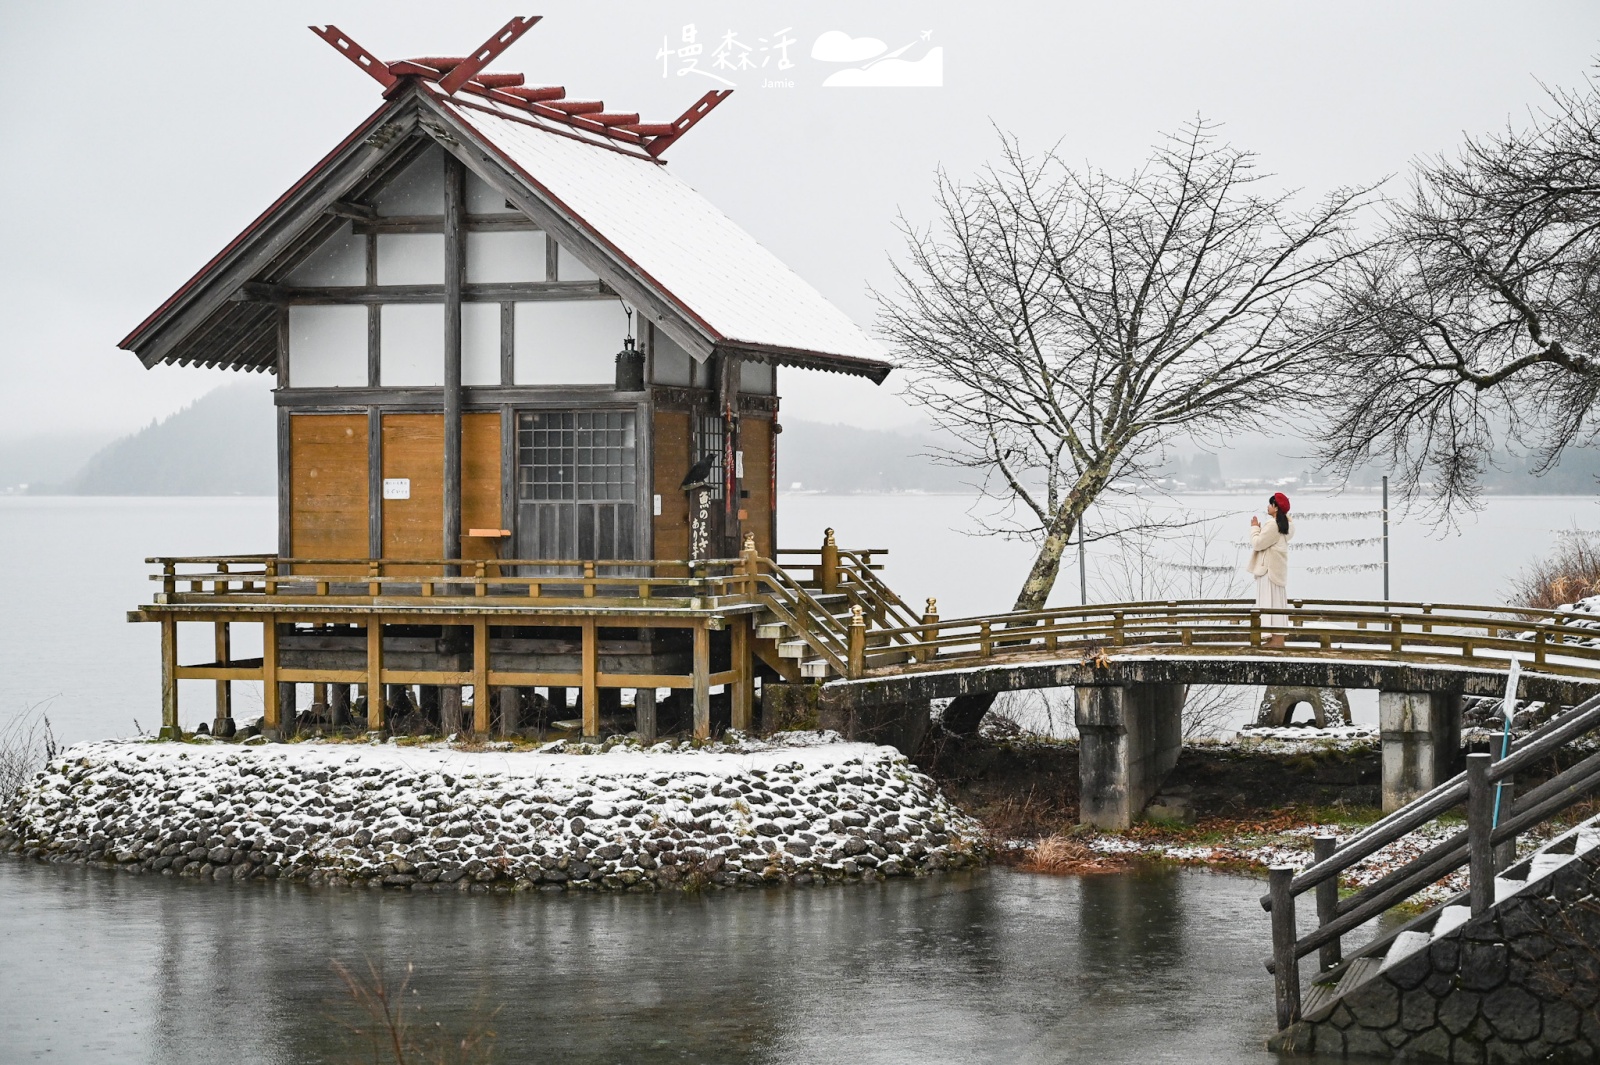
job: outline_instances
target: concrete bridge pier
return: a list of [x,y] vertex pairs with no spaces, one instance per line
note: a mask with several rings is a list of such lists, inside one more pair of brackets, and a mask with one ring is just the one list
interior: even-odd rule
[[1175,765],[1182,748],[1182,711],[1188,686],[1169,683],[1136,683],[1111,686],[1080,686],[1075,689],[1075,719],[1080,738],[1080,822],[1103,828],[1126,828],[1141,813]]
[[1383,691],[1379,694],[1379,717],[1382,765],[1382,801],[1384,812],[1392,812],[1451,777],[1457,771],[1460,754],[1461,715],[1462,698],[1458,693]]

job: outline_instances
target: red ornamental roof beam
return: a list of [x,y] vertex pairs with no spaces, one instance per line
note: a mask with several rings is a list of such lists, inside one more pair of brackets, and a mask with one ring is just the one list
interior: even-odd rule
[[647,153],[653,158],[658,158],[665,150],[732,93],[731,89],[709,91],[671,124],[673,132],[654,138],[646,147]]
[[454,67],[440,83],[440,88],[447,95],[452,95],[487,67],[489,63],[536,24],[543,16],[519,16],[513,18],[472,53],[472,55]]
[[357,66],[376,80],[387,90],[391,88],[397,83],[398,79],[390,70],[388,65],[379,60],[332,24],[323,27],[311,26],[309,28]]
[[448,96],[463,88],[485,97],[579,129],[644,148],[652,158],[659,158],[665,150],[731,94],[731,90],[712,90],[671,123],[641,123],[637,113],[607,112],[602,101],[565,101],[565,87],[555,86],[524,87],[524,75],[512,73],[483,73],[483,68],[541,19],[537,16],[514,18],[468,57],[421,57],[384,64],[333,25],[310,28],[383,86],[387,97],[397,90],[403,77],[414,76],[437,82]]
[[566,96],[566,88],[559,86],[542,86],[538,87],[514,87],[503,90],[512,95],[529,102],[537,102],[559,100]]

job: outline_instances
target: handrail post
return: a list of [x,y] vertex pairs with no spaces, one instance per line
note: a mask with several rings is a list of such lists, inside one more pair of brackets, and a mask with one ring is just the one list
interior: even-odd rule
[[1260,609],[1250,609],[1250,646],[1257,648],[1262,647],[1262,615]]
[[753,600],[758,590],[759,561],[754,532],[746,532],[743,539],[742,562],[744,577],[745,594]]
[[368,564],[368,595],[375,598],[381,594],[381,586],[378,580],[381,573],[380,560],[371,560]]
[[980,623],[979,648],[980,657],[988,658],[992,653],[993,647],[991,622],[985,621]]
[[277,558],[268,558],[264,564],[264,577],[263,586],[265,595],[272,596],[277,594],[277,580],[279,563]]
[[170,597],[175,594],[176,588],[175,569],[176,563],[170,559],[163,562],[162,575],[163,573],[162,588],[163,595]]
[[[1337,872],[1316,886],[1316,903],[1319,926],[1331,923],[1337,916],[1339,878]],[[1336,937],[1319,948],[1319,969],[1325,971],[1339,964],[1342,959],[1341,939]],[[1315,862],[1319,863],[1333,856],[1338,847],[1337,838],[1332,835],[1313,836],[1313,853]]]
[[1274,866],[1269,869],[1269,889],[1271,900],[1271,923],[1273,943],[1274,977],[1278,1027],[1280,1031],[1286,1029],[1300,1019],[1301,1008],[1298,963],[1296,957],[1296,930],[1293,895],[1290,887],[1296,871],[1293,866]]
[[1471,912],[1474,917],[1485,914],[1494,904],[1495,858],[1491,842],[1493,811],[1493,787],[1486,778],[1493,757],[1487,753],[1474,753],[1467,756],[1468,803],[1467,807],[1470,856],[1469,865]]
[[[1508,820],[1512,814],[1514,801],[1514,782],[1508,778],[1496,784],[1497,792],[1496,808],[1500,811],[1495,820]],[[1502,872],[1516,861],[1516,836],[1512,835],[1494,847],[1496,873]]]
[[817,573],[819,588],[822,593],[829,594],[837,592],[839,580],[839,552],[833,528],[826,528]]
[[583,595],[586,599],[595,597],[596,587],[593,582],[596,574],[594,561],[585,561],[583,565],[583,577],[585,582],[583,586]]
[[[474,591],[476,596],[482,597],[487,595],[487,585],[486,562],[481,560],[476,562],[474,574]],[[481,731],[488,731],[486,727]]]
[[851,609],[848,638],[848,658],[847,667],[850,678],[854,679],[863,675],[865,667],[865,641],[866,627],[862,608],[855,604]]
[[[939,616],[936,598],[930,597],[926,599],[925,608],[922,618],[923,627],[921,637],[922,642],[926,644],[937,639]],[[926,662],[933,656],[925,646],[914,653],[913,660],[919,662]]]
[[230,573],[228,563],[222,562],[217,564],[217,572],[223,579],[213,581],[213,586],[212,590],[214,595],[219,595],[226,594],[230,589],[231,582],[226,579],[226,575]]

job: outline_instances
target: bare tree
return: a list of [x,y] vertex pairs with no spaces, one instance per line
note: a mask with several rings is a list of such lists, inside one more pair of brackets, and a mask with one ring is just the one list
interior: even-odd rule
[[1481,477],[1500,443],[1533,451],[1536,473],[1548,472],[1568,446],[1595,441],[1593,417],[1600,386],[1600,93],[1592,80],[1579,91],[1550,91],[1547,105],[1526,126],[1467,141],[1456,157],[1419,162],[1407,197],[1388,206],[1382,242],[1351,263],[1330,306],[1322,367],[1330,419],[1320,430],[1326,455],[1343,474],[1375,459],[1387,463],[1410,498],[1426,486],[1443,511],[1475,501]]
[[1357,249],[1344,238],[1367,190],[1342,188],[1308,209],[1295,210],[1289,193],[1262,195],[1252,155],[1218,142],[1210,125],[1198,120],[1158,145],[1146,163],[1128,178],[1069,167],[1053,152],[1028,157],[1014,138],[1002,136],[1002,160],[966,182],[939,173],[934,226],[920,231],[902,220],[909,255],[896,269],[898,294],[878,294],[884,331],[910,376],[909,392],[956,441],[942,457],[980,472],[982,490],[1000,506],[993,531],[1033,540],[1038,552],[1015,600],[1015,610],[1042,609],[1056,580],[1062,556],[1084,512],[1110,485],[1147,478],[1167,442],[1178,436],[1239,431],[1305,393],[1299,372],[1305,354],[1328,343],[1308,312],[1325,277]]

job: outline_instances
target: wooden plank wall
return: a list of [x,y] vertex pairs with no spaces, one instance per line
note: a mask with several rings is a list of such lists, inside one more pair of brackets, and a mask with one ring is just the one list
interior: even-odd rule
[[291,553],[298,558],[367,558],[368,488],[367,482],[368,448],[365,414],[297,414],[290,416],[291,486]]
[[654,410],[652,435],[654,448],[653,465],[653,493],[661,495],[662,513],[653,518],[654,556],[658,559],[686,559],[689,552],[689,517],[686,497],[679,487],[691,465],[692,423],[690,411]]
[[462,420],[462,558],[499,558],[502,543],[509,552],[511,546],[505,541],[474,538],[465,534],[472,528],[509,528],[502,513],[501,472],[501,414],[497,412],[464,413]]
[[[443,556],[443,415],[386,413],[382,420],[382,478],[410,478],[412,498],[405,500],[383,500],[383,553],[386,558],[439,558]],[[465,537],[467,528],[502,528],[500,469],[501,458],[500,413],[480,412],[462,416],[462,558],[494,558],[498,553],[500,541]]]
[[408,478],[410,482],[410,499],[383,499],[382,506],[383,556],[390,559],[419,558],[438,559],[443,553],[443,489],[442,480],[444,439],[442,414],[413,414],[385,413],[382,419],[382,475],[384,479]]
[[758,552],[764,557],[772,559],[773,537],[772,476],[775,436],[772,432],[772,415],[763,413],[747,413],[740,419],[740,442],[744,457],[744,476],[742,486],[749,496],[740,500],[740,507],[747,515],[741,522],[742,531],[755,533]]

